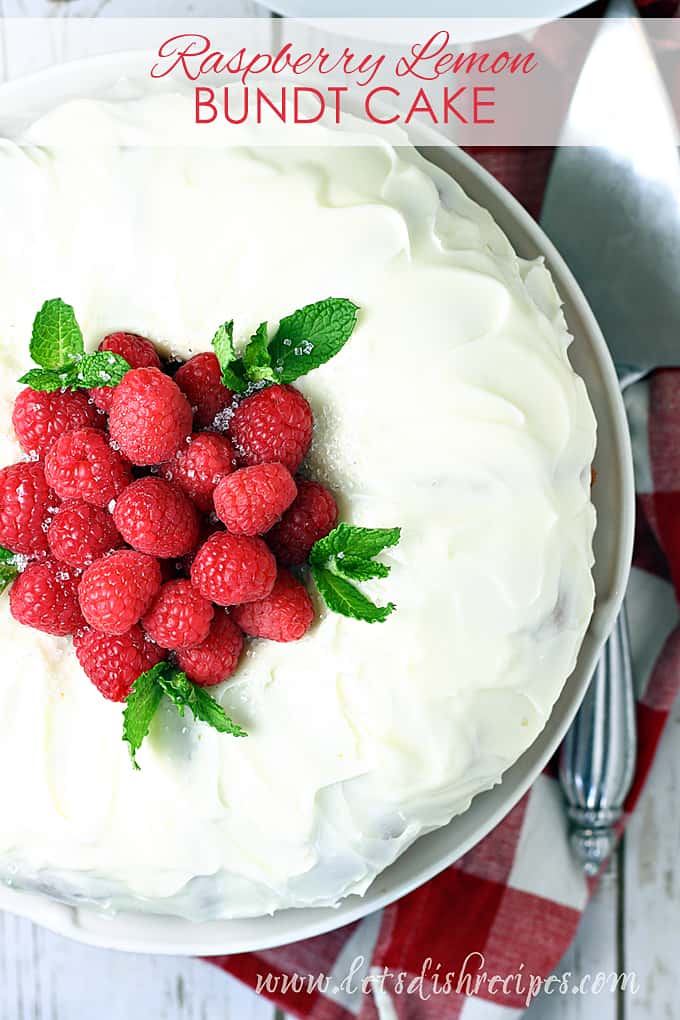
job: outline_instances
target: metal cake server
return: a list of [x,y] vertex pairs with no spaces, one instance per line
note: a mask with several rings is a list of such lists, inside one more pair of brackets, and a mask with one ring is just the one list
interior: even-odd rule
[[[612,0],[579,77],[550,176],[541,219],[542,225],[572,270],[589,301],[617,365],[622,390],[658,366],[680,365],[680,165],[677,130],[673,114],[643,27],[631,0]],[[615,847],[615,831],[633,776],[636,751],[634,687],[625,606],[608,640],[586,696],[561,750],[560,777],[567,804],[573,850],[589,875],[596,873]]]

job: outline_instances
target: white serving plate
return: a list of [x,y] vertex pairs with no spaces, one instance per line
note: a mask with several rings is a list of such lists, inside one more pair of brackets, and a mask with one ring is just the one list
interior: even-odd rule
[[[129,913],[108,917],[90,908],[64,905],[50,899],[0,886],[0,908],[26,917],[54,931],[92,945],[138,952],[196,955],[220,955],[267,948],[309,938],[351,922],[398,899],[447,867],[488,834],[521,798],[559,746],[583,696],[605,638],[611,630],[625,590],[631,560],[634,520],[634,491],[629,434],[614,367],[601,332],[578,285],[550,241],[517,201],[471,158],[430,128],[413,130],[412,139],[430,159],[457,180],[471,197],[489,210],[522,257],[544,256],[564,301],[565,314],[575,341],[570,349],[572,362],[586,383],[598,422],[597,482],[592,493],[599,521],[595,539],[595,610],[574,670],[567,682],[543,732],[494,789],[476,797],[469,810],[435,832],[421,838],[373,883],[364,897],[350,896],[337,908],[284,910],[261,918],[195,924],[181,919]],[[139,53],[95,58],[61,65],[0,88],[0,107],[30,108],[38,112],[65,99],[107,91],[124,75],[135,76],[148,67],[148,56]]]

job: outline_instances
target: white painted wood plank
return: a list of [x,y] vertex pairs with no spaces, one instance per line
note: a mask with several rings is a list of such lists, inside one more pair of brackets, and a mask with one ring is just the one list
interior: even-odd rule
[[14,5],[15,0],[2,0],[3,22],[0,28],[3,43],[2,48],[4,59],[3,76],[4,80],[9,80],[41,69],[68,57],[62,51],[63,34],[59,23],[40,19],[29,21],[22,18],[9,17],[5,12]]
[[171,18],[180,17],[269,17],[269,12],[253,0],[4,0],[4,16],[31,17],[155,17]]
[[222,971],[202,961],[185,958],[128,954],[90,948],[52,934],[26,921],[7,914],[0,914],[0,1016],[5,1020],[154,1020],[274,1020],[274,1007]]
[[[163,40],[178,32],[194,32],[198,23],[196,19],[212,18],[210,32],[217,34],[220,22],[214,20],[216,15],[224,19],[249,19],[248,24],[235,30],[241,42],[266,49],[271,45],[273,18],[264,16],[265,10],[249,0],[169,0],[163,3],[148,4],[141,12],[135,0],[0,0],[0,11],[3,15],[0,31],[0,72],[5,80],[31,73],[61,62],[108,53],[144,49],[154,52]],[[139,17],[144,9],[159,12],[159,17]]]
[[638,973],[641,987],[639,995],[626,997],[626,1020],[669,1020],[679,1015],[677,979],[680,956],[680,701],[678,701],[667,724],[648,784],[627,830],[624,897],[626,924],[624,938],[626,966]]
[[7,60],[5,24],[4,15],[4,0],[0,0],[0,82],[8,80],[9,74]]
[[[576,938],[556,969],[555,974],[560,975],[570,972],[569,987],[577,986],[586,975],[594,976],[601,971],[609,974],[618,970],[617,957],[617,915],[618,885],[615,869],[602,879],[583,916]],[[540,993],[526,1013],[526,1020],[616,1020],[617,1014],[616,994],[608,991],[597,994],[558,994],[554,990],[552,994]]]

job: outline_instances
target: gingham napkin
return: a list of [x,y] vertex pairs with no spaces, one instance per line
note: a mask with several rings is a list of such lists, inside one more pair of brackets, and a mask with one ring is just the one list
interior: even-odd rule
[[[332,933],[265,952],[210,958],[212,962],[255,988],[264,975],[270,975],[270,990],[263,992],[290,1014],[314,1020],[511,1020],[525,1012],[531,977],[542,978],[555,969],[570,943],[594,885],[587,882],[569,852],[565,814],[555,771],[548,769],[500,825],[463,858],[422,887],[382,911]],[[634,786],[626,806],[627,815],[633,810],[650,768],[661,733],[680,685],[680,616],[676,597],[680,591],[680,369],[659,371],[627,392],[626,402],[633,441],[638,507],[636,545],[628,603],[637,690],[638,760]],[[541,149],[473,150],[473,154],[537,216],[552,153]],[[304,979],[324,974],[324,988],[283,988],[282,981],[296,975]],[[456,974],[450,992],[441,994],[445,973]],[[488,977],[475,989],[475,979],[480,968]],[[680,325],[677,356],[680,364]]]

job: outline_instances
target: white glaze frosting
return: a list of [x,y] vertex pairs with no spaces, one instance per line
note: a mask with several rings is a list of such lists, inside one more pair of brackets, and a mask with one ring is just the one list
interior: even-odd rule
[[492,786],[539,734],[572,667],[592,610],[590,466],[596,426],[583,383],[570,367],[560,302],[543,263],[520,261],[491,217],[416,153],[367,136],[362,147],[328,147],[320,127],[310,148],[266,149],[125,147],[155,137],[187,112],[178,96],[127,104],[71,104],[46,119],[28,137],[51,145],[40,149],[0,141],[0,199],[4,232],[0,253],[0,464],[20,456],[9,422],[18,374],[27,367],[31,318],[45,298],[59,295],[74,305],[90,347],[110,330],[136,330],[183,357],[207,348],[217,324],[233,316],[239,336],[328,294],[351,297],[361,308],[359,327],[339,356],[298,383],[316,413],[316,433],[307,469],[336,492],[343,518],[362,525],[402,526],[402,542],[389,553],[390,579],[365,585],[377,600],[393,599],[399,608],[385,624],[372,626],[323,612],[307,637],[297,644],[252,643],[235,678],[216,690],[226,709],[251,732],[247,740],[233,740],[161,709],[133,772],[121,736],[121,706],[104,700],[82,674],[68,640],[39,635],[11,620],[6,597],[0,607],[0,638],[6,653],[0,695],[0,870],[17,884],[100,905],[179,913],[193,919],[258,915],[281,907],[333,904],[349,893],[359,893],[415,839],[466,809],[475,794]]

